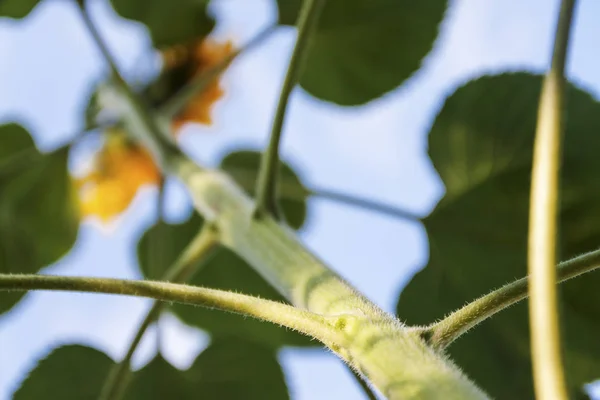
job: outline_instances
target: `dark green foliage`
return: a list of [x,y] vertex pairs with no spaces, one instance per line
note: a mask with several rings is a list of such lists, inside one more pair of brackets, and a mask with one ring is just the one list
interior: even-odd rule
[[[427,324],[500,286],[526,275],[527,232],[532,150],[541,77],[519,73],[483,77],[460,88],[448,98],[432,127],[429,138],[429,154],[446,187],[446,194],[437,207],[424,221],[430,244],[430,258],[428,266],[416,275],[400,295],[398,315],[410,324]],[[600,168],[600,104],[584,91],[569,86],[567,100],[568,108],[562,174],[560,221],[560,259],[566,259],[596,248],[600,242],[600,186],[597,181]],[[533,399],[531,373],[527,306],[524,302],[500,313],[471,331],[449,347],[449,354],[478,384],[497,399]],[[600,274],[593,273],[561,285],[562,317],[564,328],[566,370],[571,389],[576,392],[582,385],[600,376],[600,299],[597,289],[600,285]]]

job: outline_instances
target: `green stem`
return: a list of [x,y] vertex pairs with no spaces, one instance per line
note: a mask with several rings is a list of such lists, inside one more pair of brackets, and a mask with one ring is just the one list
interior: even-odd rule
[[404,326],[396,318],[377,307],[326,266],[300,243],[294,231],[267,215],[259,219],[253,218],[254,204],[241,188],[225,173],[217,171],[198,170],[194,163],[188,160],[182,160],[178,168],[173,171],[186,185],[192,196],[196,209],[216,224],[221,236],[221,242],[245,260],[265,279],[293,304],[315,313],[339,320],[339,326],[352,340],[348,347],[329,347],[364,376],[382,393],[390,399],[422,398],[427,399],[455,399],[486,398],[484,394],[460,372],[457,367],[426,344],[417,333]]
[[281,91],[278,104],[272,126],[268,147],[262,158],[256,190],[257,211],[259,214],[268,213],[279,216],[277,205],[277,184],[280,158],[279,153],[281,137],[290,95],[300,77],[309,50],[311,36],[315,31],[321,10],[326,0],[304,0],[298,19],[298,34],[286,75]]
[[561,161],[561,145],[563,133],[563,116],[565,79],[564,74],[572,17],[575,0],[563,0],[558,21],[551,67],[544,80],[541,92],[534,148],[530,205],[528,256],[529,292],[530,299],[529,303],[532,361],[535,391],[537,398],[562,400],[568,398],[562,361],[556,281],[556,255],[559,173]]
[[196,94],[203,91],[229,67],[233,61],[237,59],[240,55],[245,54],[250,50],[260,44],[269,37],[277,29],[277,24],[266,28],[260,32],[245,45],[225,58],[218,64],[194,78],[191,82],[170,98],[160,109],[161,114],[170,120],[182,110]]
[[421,222],[422,217],[410,211],[408,211],[392,206],[368,199],[353,196],[329,190],[311,188],[313,189],[309,189],[311,195],[325,199],[360,208],[397,218],[412,222]]
[[173,302],[204,307],[253,317],[260,320],[274,323],[292,329],[321,341],[327,345],[332,346],[336,343],[345,344],[345,338],[337,331],[335,326],[337,319],[329,318],[274,301],[262,299],[252,296],[226,291],[166,282],[142,280],[128,280],[108,278],[79,277],[32,274],[0,274],[0,291],[22,291],[41,290],[81,292],[122,295],[151,298],[165,302]]
[[[218,243],[218,234],[210,227],[206,226],[200,232],[190,243],[170,268],[168,268],[163,278],[164,281],[175,282],[184,282],[189,280],[194,273],[198,271],[199,266],[206,263]],[[159,315],[164,305],[163,303],[155,301],[143,321],[140,325],[124,357],[120,363],[114,365],[108,375],[99,397],[100,400],[117,400],[123,397],[131,372],[131,360],[146,331]]]
[[[513,282],[474,301],[446,317],[442,320],[423,330],[423,335],[433,347],[440,350],[445,348],[473,327],[497,313],[522,300],[527,298],[529,281],[526,277]],[[582,255],[565,262],[559,264],[557,270],[558,282],[563,282],[600,267],[600,249]]]
[[196,305],[245,315],[284,326],[319,340],[377,384],[382,384],[380,377],[394,371],[395,379],[379,387],[383,394],[393,400],[408,399],[488,399],[483,393],[444,358],[429,348],[415,335],[401,334],[385,320],[366,320],[355,314],[340,314],[333,316],[324,316],[281,303],[231,292],[164,282],[82,277],[54,276],[31,274],[16,275],[0,274],[0,290],[16,291],[49,290],[116,294],[152,298],[162,301]]
[[[281,199],[285,199],[301,201],[305,201],[308,196],[312,196],[354,207],[360,208],[410,222],[421,222],[423,217],[411,211],[409,211],[393,206],[369,199],[317,187],[311,187],[305,188],[294,181],[282,177],[279,183],[279,195]],[[251,192],[255,185],[256,181],[254,173],[245,168],[228,168],[227,171],[245,190]]]

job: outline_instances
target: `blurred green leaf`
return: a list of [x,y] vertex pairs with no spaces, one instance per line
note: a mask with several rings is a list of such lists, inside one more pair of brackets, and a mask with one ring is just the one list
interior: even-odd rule
[[208,0],[173,0],[169,1],[157,0],[110,0],[116,12],[125,18],[135,20],[144,24],[148,27],[155,47],[160,48],[187,43],[194,39],[208,35],[215,26],[214,19],[207,14]]
[[200,354],[188,370],[182,371],[175,368],[159,355],[146,366],[136,373],[127,392],[127,399],[136,400],[171,399],[238,400],[289,399],[284,376],[276,357],[272,350],[250,341],[223,339],[214,342]]
[[[347,106],[364,104],[383,95],[399,86],[419,68],[423,59],[432,48],[447,5],[446,0],[326,0],[317,30],[312,41],[308,59],[300,83],[303,88],[317,98]],[[278,0],[280,24],[295,25],[302,0]]]
[[35,7],[39,2],[41,0],[2,0],[0,3],[0,17],[7,17],[15,19],[25,18]]
[[[215,337],[230,336],[250,339],[272,348],[276,348],[285,345],[300,346],[320,344],[300,334],[272,324],[234,314],[203,308],[179,304],[173,304],[170,308],[180,319],[189,324],[206,330]],[[195,274],[190,283],[197,286],[228,290],[284,302],[284,298],[261,277],[245,262],[226,248],[222,248]],[[166,270],[198,232],[202,224],[201,218],[195,214],[184,224],[173,225],[162,222],[154,226],[145,232],[138,244],[138,259],[142,274],[148,279],[160,279]],[[154,247],[160,244],[160,252]]]
[[[303,185],[298,177],[290,166],[285,163],[281,162],[280,167],[279,181],[280,201],[281,208],[288,224],[295,229],[299,229],[303,224],[306,218],[307,211],[306,200],[310,193]],[[254,195],[254,192],[260,164],[261,153],[247,150],[233,152],[224,157],[220,165],[221,168],[230,174],[239,185],[244,188],[249,195]]]
[[[265,399],[284,400],[289,399],[284,374],[272,349],[240,338],[220,338],[209,345],[196,359],[192,366],[184,371],[178,370],[158,355],[147,365],[134,374],[126,393],[125,398],[133,400],[171,399],[220,399],[261,400]],[[56,399],[67,400],[79,400],[96,399],[101,391],[107,373],[114,365],[114,361],[101,351],[81,345],[66,345],[53,349],[45,358],[41,359],[20,385],[12,398],[16,400]]]
[[16,400],[58,399],[63,400],[79,400],[96,399],[102,387],[107,373],[114,363],[106,354],[95,349],[80,345],[67,345],[56,348],[43,359],[39,361],[37,365],[28,375],[14,394],[12,398]]
[[[36,273],[42,268],[55,262],[69,251],[75,242],[77,237],[79,222],[73,189],[67,167],[68,149],[63,148],[51,153],[43,154],[38,151],[32,139],[26,130],[17,124],[0,125],[0,273]],[[0,313],[7,311],[23,296],[20,292],[8,293],[0,293]]]
[[[437,207],[424,221],[430,240],[430,259],[426,268],[417,274],[401,293],[397,310],[400,318],[411,324],[428,324],[500,286],[526,275],[528,208],[533,144],[541,77],[522,73],[482,77],[463,86],[447,99],[431,130],[429,137],[429,154],[446,188],[446,194]],[[600,104],[582,90],[569,85],[567,99],[568,108],[562,177],[560,220],[560,260],[600,247],[600,185],[598,179],[600,168]],[[494,397],[501,399],[533,399],[531,375],[527,304],[523,302],[494,316],[451,345],[448,352],[464,371]],[[583,384],[600,377],[600,299],[600,274],[593,273],[561,285],[561,307],[564,329],[566,370],[571,390],[576,393]]]

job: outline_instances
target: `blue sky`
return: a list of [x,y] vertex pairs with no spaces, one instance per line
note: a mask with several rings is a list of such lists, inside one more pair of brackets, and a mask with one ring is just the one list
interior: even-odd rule
[[[423,215],[429,212],[443,194],[443,188],[426,155],[426,133],[445,96],[468,79],[480,74],[519,69],[541,71],[547,66],[558,0],[453,0],[433,52],[425,59],[423,68],[401,88],[361,108],[341,108],[315,100],[299,89],[294,92],[284,134],[283,154],[309,186],[325,187],[390,203]],[[80,128],[83,104],[91,85],[106,69],[69,1],[45,1],[24,21],[0,20],[0,121],[17,120],[30,129],[41,149],[51,149],[69,139]],[[8,399],[23,374],[54,346],[64,343],[83,343],[97,348],[119,359],[150,302],[116,296],[36,292],[30,295],[8,314],[0,317],[0,399]],[[426,235],[421,225],[392,219],[322,200],[310,200],[309,218],[300,235],[315,253],[382,307],[392,312],[401,287],[428,259]],[[191,126],[186,129],[181,143],[203,163],[215,164],[226,151],[236,148],[262,148],[265,141],[295,34],[292,28],[282,28],[276,35],[237,62],[223,77],[228,95],[215,109],[215,125],[210,128]],[[137,278],[134,243],[155,218],[156,193],[150,189],[139,196],[129,211],[109,230],[91,222],[83,225],[74,250],[44,273]],[[331,353],[287,350],[280,355],[294,399],[364,398],[346,370]],[[569,71],[570,77],[598,97],[600,90],[600,56],[597,47],[600,27],[594,16],[600,15],[600,2],[582,0],[577,13]],[[121,65],[129,72],[148,67],[150,43],[143,25],[120,19],[104,0],[93,3],[93,15]],[[213,0],[213,10],[218,18],[217,37],[243,43],[276,18],[273,0]],[[200,331],[181,325],[173,316],[161,319],[161,347],[166,358],[178,367],[186,368],[207,342]],[[182,220],[189,211],[181,186],[170,182],[169,220]],[[155,354],[156,335],[150,331],[134,361],[139,368]]]

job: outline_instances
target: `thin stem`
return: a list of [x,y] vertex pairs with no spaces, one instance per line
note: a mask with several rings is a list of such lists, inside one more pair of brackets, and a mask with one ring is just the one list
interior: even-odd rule
[[[82,18],[87,29],[110,69],[113,80],[115,81],[116,87],[128,101],[128,105],[131,109],[130,111],[136,118],[135,122],[142,125],[151,136],[141,135],[138,139],[145,143],[154,156],[155,160],[161,165],[166,165],[172,157],[178,156],[181,152],[176,146],[166,139],[157,122],[150,113],[149,109],[133,91],[123,78],[119,71],[115,61],[107,46],[103,40],[99,32],[93,23],[90,16],[85,7],[84,2],[76,0],[75,1],[81,12]],[[138,132],[134,128],[132,132]]]
[[532,360],[534,387],[537,398],[544,399],[568,399],[562,360],[556,281],[556,249],[559,173],[561,161],[561,145],[563,133],[563,116],[565,79],[564,74],[572,17],[575,0],[563,0],[558,21],[551,67],[544,80],[541,92],[534,148],[529,218],[528,271],[530,278],[529,292],[530,298],[529,305]]
[[175,94],[161,107],[160,112],[170,120],[175,116],[182,111],[182,110],[196,94],[203,91],[229,67],[233,61],[237,59],[240,55],[245,54],[250,50],[260,44],[270,36],[276,29],[278,25],[273,25],[266,28],[260,32],[245,45],[225,58],[218,64],[195,77],[190,83],[182,88]]
[[[427,328],[423,332],[423,336],[427,338],[430,345],[438,349],[444,349],[470,329],[499,312],[528,297],[528,287],[529,279],[525,277],[504,286],[474,301]],[[558,282],[562,282],[594,270],[600,267],[600,249],[579,256],[559,264],[557,270]]]
[[324,0],[304,0],[298,19],[298,34],[281,92],[271,131],[268,148],[262,157],[256,190],[257,202],[257,214],[270,213],[275,216],[279,216],[277,205],[277,183],[279,172],[279,164],[280,160],[279,151],[283,127],[290,95],[300,77],[310,45],[311,34],[315,31]]
[[[189,280],[193,274],[197,272],[200,266],[205,264],[212,254],[218,244],[218,233],[211,227],[206,225],[184,250],[175,262],[168,268],[163,277],[163,281],[174,282],[184,282]],[[108,375],[99,397],[100,400],[117,400],[122,398],[129,380],[131,372],[131,361],[145,333],[149,327],[159,316],[163,308],[164,304],[159,301],[155,301],[143,320],[130,344],[125,356],[120,363],[114,365]]]
[[309,190],[311,195],[332,201],[333,201],[379,213],[396,218],[414,222],[421,222],[422,217],[411,211],[407,211],[399,208],[371,200],[325,189],[317,189],[313,188]]
[[[281,178],[279,187],[280,191],[278,196],[282,199],[305,201],[307,196],[312,196],[354,207],[360,208],[392,217],[412,222],[421,222],[423,217],[411,211],[404,210],[398,207],[382,203],[374,200],[316,187],[304,187],[297,184],[297,182]],[[251,171],[245,168],[230,168],[226,171],[231,174],[242,187],[250,192],[256,183],[255,174]]]
[[151,298],[161,301],[195,305],[252,317],[260,320],[274,323],[295,330],[318,340],[330,347],[338,345],[347,345],[347,338],[334,328],[339,318],[326,317],[282,303],[227,291],[166,282],[152,281],[129,280],[106,278],[60,276],[33,274],[0,274],[0,291],[20,291],[41,290],[83,292],[103,294],[112,294]]

